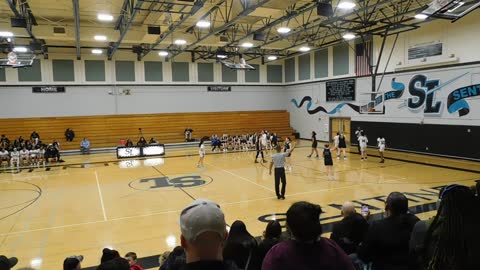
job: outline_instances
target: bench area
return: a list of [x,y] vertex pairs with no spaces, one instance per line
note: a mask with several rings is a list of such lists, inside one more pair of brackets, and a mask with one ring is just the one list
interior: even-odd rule
[[[220,136],[225,133],[231,135],[237,135],[258,132],[264,129],[276,133],[281,137],[291,136],[293,131],[290,125],[290,117],[288,111],[237,111],[233,112],[172,113],[156,114],[114,115],[66,117],[24,118],[0,119],[0,134],[4,134],[12,141],[20,136],[28,139],[32,131],[38,132],[42,141],[49,144],[55,139],[60,142],[62,150],[71,150],[78,149],[81,141],[85,137],[90,140],[92,148],[103,148],[117,146],[122,139],[131,139],[135,144],[139,137],[139,128],[142,128],[143,134],[147,141],[153,136],[160,143],[175,143],[184,142],[184,131],[187,126],[194,130],[192,137],[196,139],[214,134]],[[73,129],[75,133],[75,138],[73,142],[67,142],[65,138],[64,133],[67,128]]]

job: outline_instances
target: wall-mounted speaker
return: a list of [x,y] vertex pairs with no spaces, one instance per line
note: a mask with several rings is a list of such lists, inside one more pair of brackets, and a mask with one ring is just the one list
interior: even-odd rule
[[261,32],[257,33],[254,33],[253,38],[253,40],[258,41],[264,41],[266,40],[266,36],[265,33]]
[[331,4],[329,3],[318,3],[317,8],[317,15],[326,17],[330,17],[333,16],[333,9]]
[[11,20],[11,27],[27,28],[25,27],[27,27],[27,23],[25,18],[18,18],[12,17]]
[[147,32],[149,33],[147,34],[154,35],[160,35],[161,31],[160,27],[156,26],[148,26]]

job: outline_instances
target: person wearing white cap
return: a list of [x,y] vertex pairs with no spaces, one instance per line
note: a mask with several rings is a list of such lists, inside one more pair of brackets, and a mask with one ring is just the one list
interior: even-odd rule
[[204,199],[197,199],[181,211],[180,217],[181,239],[181,245],[184,249],[186,254],[186,266],[182,269],[191,270],[203,269],[208,270],[234,270],[239,269],[232,263],[223,261],[223,246],[228,234],[226,228],[226,224],[224,215],[218,204],[212,201]]

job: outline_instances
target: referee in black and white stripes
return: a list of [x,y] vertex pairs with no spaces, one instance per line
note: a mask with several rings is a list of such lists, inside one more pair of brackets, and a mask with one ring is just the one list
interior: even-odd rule
[[[277,199],[281,199],[284,200],[285,198],[286,181],[285,168],[286,157],[293,151],[295,147],[292,148],[286,152],[282,152],[282,147],[279,145],[277,145],[276,148],[277,153],[272,155],[272,158],[269,169],[269,174],[272,175],[272,168],[275,167],[274,177],[275,181],[275,188]],[[280,191],[280,182],[282,183],[281,193]]]

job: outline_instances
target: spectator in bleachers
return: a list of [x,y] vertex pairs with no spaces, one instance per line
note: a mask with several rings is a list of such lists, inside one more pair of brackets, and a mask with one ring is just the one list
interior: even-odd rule
[[13,148],[21,149],[21,144],[17,138],[16,141],[15,139],[12,145]]
[[372,263],[373,270],[408,270],[411,263],[409,255],[409,239],[414,226],[419,220],[416,216],[408,212],[408,200],[404,194],[397,192],[392,192],[387,198],[385,205],[386,218],[372,223],[370,226],[365,239],[359,247],[357,252],[360,259],[365,263]]
[[212,151],[213,153],[218,147],[219,151],[221,147],[221,142],[217,135],[215,133],[212,137],[211,141]]
[[137,141],[137,146],[142,147],[143,147],[147,145],[147,143],[146,139],[142,136],[142,138],[141,136],[138,142]]
[[28,150],[32,150],[34,147],[31,141],[30,140],[26,140],[25,143],[25,148]]
[[37,142],[41,139],[40,138],[39,134],[35,131],[33,131],[30,136],[30,140],[35,143],[39,143]]
[[263,240],[259,243],[252,256],[250,264],[248,268],[250,270],[261,270],[263,260],[270,249],[281,241],[281,236],[282,230],[281,226],[279,222],[275,220],[271,220],[267,225],[265,230],[263,234]]
[[29,152],[25,147],[23,148],[19,151],[20,157],[20,163],[24,164],[27,163],[27,164],[29,163],[29,159],[30,155],[29,156]]
[[153,137],[149,140],[149,144],[157,144],[158,143]]
[[134,252],[128,252],[125,256],[130,265],[130,269],[133,270],[144,270],[144,269],[137,261],[137,254]]
[[133,147],[134,145],[131,139],[127,139],[126,143],[125,144],[126,147]]
[[5,134],[2,134],[0,139],[0,143],[6,143],[8,145],[10,144],[10,140],[7,138]]
[[355,253],[360,243],[363,241],[368,229],[368,224],[366,220],[362,215],[357,213],[354,206],[352,202],[345,202],[342,207],[341,212],[343,219],[337,223],[334,223],[332,233],[330,239],[334,240],[347,254]]
[[293,269],[311,269],[334,270],[355,270],[355,269],[350,259],[340,247],[332,240],[321,237],[322,231],[322,227],[320,223],[320,215],[322,211],[320,206],[306,202],[296,202],[287,210],[287,226],[292,235],[293,239],[281,242],[270,249],[263,262],[262,270]]
[[168,256],[164,263],[160,266],[160,270],[178,270],[182,268],[186,263],[186,256],[184,248],[180,246],[176,246],[173,250]]
[[105,262],[98,266],[97,270],[130,270],[130,266],[127,260],[123,258],[118,257],[111,260]]
[[248,269],[247,263],[251,260],[252,254],[257,247],[257,243],[255,239],[248,231],[244,222],[237,220],[232,225],[230,229],[228,237],[225,243],[225,246],[223,250],[223,256],[224,260],[228,261],[232,261],[236,264],[238,268],[243,269]]
[[79,255],[80,256],[70,256],[65,259],[63,263],[63,270],[80,270],[81,268],[81,263],[83,260],[83,256]]
[[0,255],[0,270],[9,270],[13,267],[18,263],[18,259],[15,257],[7,258],[6,256],[2,255]]
[[84,154],[90,154],[90,141],[88,139],[84,138],[81,143],[80,145],[80,149],[83,155]]
[[23,145],[25,141],[23,137],[24,136],[19,136],[18,141],[21,145]]
[[465,269],[466,270],[480,269],[480,261],[478,257],[480,253],[480,235],[478,232],[480,225],[479,202],[468,187],[460,185],[450,185],[441,190],[439,199],[440,204],[435,217],[426,221],[418,222],[415,227],[410,244],[420,269],[435,270]]
[[223,244],[227,237],[226,224],[224,215],[219,205],[211,201],[203,199],[198,199],[193,202],[182,211],[180,216],[181,238],[181,242],[182,246],[185,250],[186,256],[186,264],[183,269],[187,270],[202,269],[208,270],[233,269],[238,269],[235,264],[224,261],[222,256]]
[[75,136],[75,135],[74,131],[70,128],[67,128],[64,134],[67,142],[72,142]]
[[102,251],[101,263],[103,264],[104,263],[111,260],[118,258],[120,258],[119,252],[116,250],[111,249],[107,248],[104,248]]

